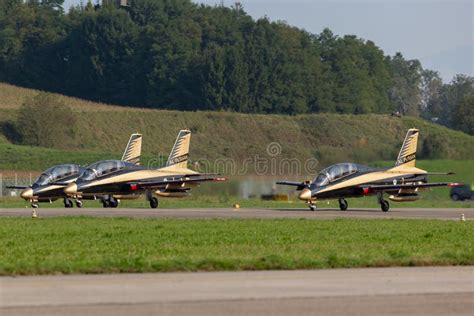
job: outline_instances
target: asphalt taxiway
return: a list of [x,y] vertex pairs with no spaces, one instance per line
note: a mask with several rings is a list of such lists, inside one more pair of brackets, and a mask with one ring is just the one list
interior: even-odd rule
[[[124,208],[109,209],[99,208],[39,208],[37,211],[39,217],[74,216],[126,217],[167,218],[192,218],[196,219],[205,218],[256,218],[260,219],[277,218],[297,218],[320,219],[343,218],[401,218],[424,219],[444,219],[459,220],[463,213],[466,220],[470,220],[474,218],[474,208],[454,208],[450,209],[444,208],[394,208],[385,213],[378,209],[353,209],[346,211],[341,211],[337,209],[319,209],[313,212],[307,209],[267,209],[245,208],[236,209],[230,208],[195,208],[173,209],[152,209],[142,208],[138,209]],[[0,208],[0,216],[31,216],[31,208]]]
[[279,271],[187,273],[88,275],[8,277],[0,277],[0,315],[7,315],[122,315],[139,314],[180,315],[251,315],[260,314],[283,315],[348,315],[375,315],[398,314],[423,315],[472,315],[474,306],[473,267],[414,267],[410,268],[387,268]]

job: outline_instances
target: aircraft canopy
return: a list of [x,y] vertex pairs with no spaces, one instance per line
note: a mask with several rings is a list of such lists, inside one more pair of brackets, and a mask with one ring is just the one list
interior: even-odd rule
[[317,187],[326,185],[330,182],[332,182],[347,176],[356,172],[357,170],[357,165],[352,163],[339,163],[341,164],[336,164],[329,167],[321,171],[315,179],[314,182]]
[[78,165],[70,164],[63,164],[65,165],[60,165],[50,168],[45,171],[35,180],[34,184],[41,186],[45,185],[76,174],[80,173],[80,168]]
[[86,170],[78,177],[82,180],[88,181],[93,180],[98,177],[123,169],[125,166],[125,162],[118,160],[104,160],[106,161],[101,161],[88,166]]

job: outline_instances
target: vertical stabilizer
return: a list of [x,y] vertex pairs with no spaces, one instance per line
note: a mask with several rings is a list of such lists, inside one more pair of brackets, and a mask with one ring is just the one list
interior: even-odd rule
[[171,166],[179,168],[187,168],[187,165],[189,150],[191,135],[191,131],[187,129],[180,131],[170,154],[167,162],[167,166]]
[[128,162],[133,163],[139,165],[140,163],[141,154],[142,140],[142,135],[137,133],[133,134],[132,134],[127,145],[122,158],[121,160],[125,162]]
[[419,133],[418,129],[409,129],[407,133],[404,141],[398,156],[395,166],[415,167],[416,159],[416,154],[418,137]]

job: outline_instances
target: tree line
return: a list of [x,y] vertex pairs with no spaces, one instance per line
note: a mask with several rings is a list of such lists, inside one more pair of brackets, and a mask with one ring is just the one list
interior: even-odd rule
[[450,84],[443,84],[437,72],[424,69],[418,60],[407,60],[400,53],[388,57],[375,43],[350,35],[339,37],[326,28],[319,34],[313,34],[280,22],[273,22],[266,18],[254,20],[240,7],[210,6],[196,4],[188,0],[129,0],[129,7],[117,7],[112,0],[104,0],[101,5],[75,6],[65,13],[62,0],[1,0],[0,5],[0,80],[19,85],[107,103],[163,109],[230,111],[249,113],[271,113],[294,114],[327,112],[361,114],[366,113],[388,113],[398,110],[401,114],[420,116],[473,134],[472,111],[473,107],[474,81],[472,77],[457,75]]

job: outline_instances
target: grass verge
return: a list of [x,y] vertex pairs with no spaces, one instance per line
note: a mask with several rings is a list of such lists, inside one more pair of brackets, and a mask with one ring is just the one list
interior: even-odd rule
[[[17,119],[19,108],[26,98],[36,95],[39,91],[21,88],[6,84],[0,83],[0,143],[10,145],[0,147],[0,169],[31,170],[43,170],[58,162],[91,162],[90,158],[106,156],[110,157],[120,156],[131,133],[138,132],[143,133],[143,153],[155,158],[168,154],[179,130],[183,128],[190,128],[193,132],[190,158],[195,161],[208,161],[212,171],[230,173],[230,169],[246,166],[251,173],[257,170],[255,158],[275,158],[277,162],[281,159],[298,159],[304,163],[308,159],[317,159],[322,167],[328,164],[347,161],[363,163],[379,160],[395,160],[408,128],[420,128],[420,135],[418,157],[434,159],[471,159],[474,148],[474,137],[421,119],[410,117],[397,118],[386,115],[374,115],[307,114],[293,116],[244,114],[224,112],[186,112],[144,109],[113,106],[57,95],[59,99],[71,108],[77,119],[75,136],[67,143],[57,143],[54,150],[45,148],[14,145],[10,143],[15,139],[14,126]],[[276,141],[278,153],[270,156],[268,150]],[[224,158],[232,163],[232,167],[215,162]]]
[[474,265],[474,256],[472,245],[474,230],[474,222],[461,222],[429,220],[363,220],[345,219],[318,221],[301,219],[267,220],[196,220],[65,217],[33,220],[26,218],[0,218],[0,275],[22,275],[68,273],[162,272],[173,271],[211,271],[364,267],[448,265]]

